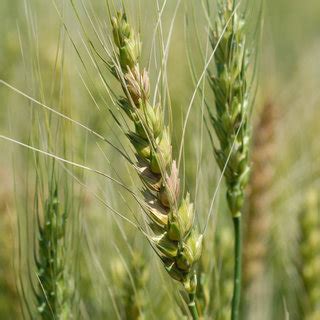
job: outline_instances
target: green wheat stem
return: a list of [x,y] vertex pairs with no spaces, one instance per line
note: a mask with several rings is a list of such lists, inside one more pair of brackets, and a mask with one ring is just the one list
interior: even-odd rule
[[241,213],[239,215],[233,218],[234,230],[235,237],[234,258],[235,259],[234,264],[234,289],[232,302],[232,306],[231,319],[236,320],[239,318],[239,311],[241,296],[241,277],[242,269],[241,271],[242,263],[242,234],[241,217]]
[[193,319],[196,320],[200,319],[199,318],[196,305],[195,300],[196,296],[194,293],[189,295],[189,300],[190,300],[188,304],[188,307]]

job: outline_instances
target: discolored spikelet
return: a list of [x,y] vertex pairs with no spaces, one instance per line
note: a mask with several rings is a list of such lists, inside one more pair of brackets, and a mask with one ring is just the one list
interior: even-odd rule
[[126,133],[135,150],[137,161],[135,167],[145,187],[142,191],[144,198],[144,207],[152,235],[151,242],[170,276],[174,279],[181,282],[189,294],[194,294],[196,289],[195,264],[200,258],[202,243],[202,237],[197,231],[194,225],[194,209],[188,194],[180,199],[180,184],[176,163],[172,158],[172,149],[169,128],[164,123],[164,108],[160,105],[153,105],[149,99],[150,93],[150,85],[148,73],[145,69],[140,70],[139,61],[141,46],[139,36],[128,23],[125,14],[119,12],[112,20],[114,42],[117,48],[116,62],[111,68],[122,86],[125,96],[118,100],[119,105],[133,122],[134,130]]

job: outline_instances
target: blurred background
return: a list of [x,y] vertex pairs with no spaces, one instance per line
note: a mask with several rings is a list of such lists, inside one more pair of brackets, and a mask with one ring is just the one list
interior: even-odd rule
[[[311,278],[319,269],[320,237],[310,241],[315,247],[303,248],[309,231],[320,234],[318,209],[317,226],[302,223],[304,215],[318,207],[309,204],[319,202],[320,178],[320,90],[320,1],[268,0],[265,4],[263,14],[263,33],[258,45],[259,81],[253,115],[253,173],[247,198],[246,211],[245,249],[243,319],[286,319],[320,319],[306,317],[310,284],[306,280],[318,286],[312,294],[319,309],[320,285],[318,278]],[[109,101],[101,93],[104,89],[94,69],[86,71],[74,47],[80,49],[80,56],[86,55],[81,28],[68,1],[59,2],[57,11],[52,0],[0,0],[0,78],[19,90],[54,107],[61,103],[68,106],[68,114],[98,132],[108,136],[117,136],[104,109],[98,110],[92,98],[101,106]],[[170,293],[175,290],[155,260],[146,240],[132,228],[117,218],[92,195],[98,192],[112,206],[126,215],[131,215],[126,203],[113,183],[89,173],[84,173],[86,187],[79,195],[81,226],[79,265],[79,319],[112,319],[117,310],[125,310],[133,287],[128,278],[128,268],[138,280],[139,307],[146,305],[146,319],[180,319],[183,312]],[[17,256],[19,242],[17,217],[30,205],[26,196],[26,185],[32,194],[32,182],[26,178],[26,173],[35,170],[27,159],[31,155],[12,143],[0,139],[0,319],[21,319],[22,315],[18,292],[22,290],[16,280],[22,263]],[[207,23],[199,0],[191,0],[180,3],[174,24],[167,66],[167,72],[174,123],[173,130],[174,152],[178,156],[183,120],[195,87],[188,62],[190,48],[198,76],[203,66],[200,47],[206,49]],[[185,155],[184,182],[198,204],[199,224],[204,227],[212,196],[217,186],[219,175],[205,132],[200,158],[201,125],[201,97],[197,96],[192,108],[185,139]],[[73,160],[112,174],[116,172],[130,185],[132,178],[130,171],[109,146],[97,144],[95,139],[76,127],[68,144]],[[39,112],[36,106],[24,97],[4,84],[0,84],[0,134],[28,143],[32,128],[32,112]],[[224,187],[221,186],[210,225],[208,244],[205,253],[215,249],[215,254],[221,263],[219,293],[228,296],[227,282],[231,279],[228,257],[232,243],[230,236],[231,227],[224,203]],[[144,50],[144,61],[148,61],[152,46],[154,26],[163,1],[126,0],[130,20],[140,28]],[[174,0],[166,4],[162,18],[164,38],[168,35],[173,14],[178,2]],[[91,0],[90,3],[100,22],[109,23],[103,0]],[[62,27],[58,12],[62,12],[68,31],[61,42]],[[150,65],[151,79],[155,82],[158,66],[152,61]],[[307,263],[318,253],[317,262],[306,271]],[[113,297],[113,307],[105,303],[106,297]],[[121,318],[135,319],[128,310]],[[248,16],[253,21],[259,17],[255,11]],[[57,57],[57,52],[63,47],[64,58]],[[160,273],[159,280],[150,277],[155,271]],[[137,210],[137,205],[128,201],[132,211]],[[106,76],[107,81],[114,81],[111,76]],[[91,85],[89,93],[85,84]],[[222,302],[215,309],[222,309]],[[221,312],[218,319],[225,319]],[[167,304],[173,305],[168,312]]]

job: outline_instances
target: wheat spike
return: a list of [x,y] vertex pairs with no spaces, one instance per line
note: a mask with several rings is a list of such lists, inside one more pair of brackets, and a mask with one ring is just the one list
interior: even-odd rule
[[234,291],[233,295],[231,319],[235,320],[239,318],[239,309],[241,296],[242,234],[241,217],[245,196],[245,189],[248,183],[250,172],[249,151],[251,134],[250,119],[252,99],[248,68],[251,61],[250,44],[246,36],[246,17],[238,12],[237,0],[218,1],[218,12],[215,26],[211,33],[211,41],[212,47],[215,51],[214,58],[215,71],[209,77],[209,82],[215,97],[215,113],[208,107],[209,116],[219,142],[219,146],[214,146],[215,158],[225,178],[227,189],[226,193],[228,206],[234,223],[235,250]]
[[230,211],[233,217],[241,215],[241,211],[244,201],[244,190],[248,182],[249,178],[250,169],[248,157],[250,140],[249,107],[250,95],[247,84],[247,71],[249,63],[248,55],[249,56],[244,29],[245,25],[244,18],[234,11],[232,1],[219,1],[219,12],[215,28],[212,32],[211,40],[213,48],[217,47],[214,58],[215,66],[215,73],[209,77],[211,87],[215,96],[215,107],[216,113],[215,117],[210,110],[212,124],[214,128],[220,144],[220,148],[216,147],[215,152],[216,161],[223,172],[227,186],[227,199]]
[[66,222],[68,213],[61,208],[59,197],[58,186],[54,183],[51,187],[51,191],[44,205],[44,213],[43,222],[39,224],[38,233],[38,241],[39,247],[36,261],[38,282],[39,280],[38,291],[36,296],[38,303],[38,311],[42,319],[51,319],[53,318],[61,320],[73,319],[72,307],[73,287],[72,275],[68,273],[66,250]]
[[170,276],[183,284],[190,297],[194,296],[196,289],[195,265],[201,256],[202,237],[198,232],[194,223],[194,209],[188,194],[181,199],[180,192],[180,183],[176,163],[172,158],[171,138],[168,126],[164,122],[164,110],[162,104],[152,105],[150,98],[150,86],[148,72],[144,69],[140,69],[139,62],[141,47],[139,34],[128,24],[125,13],[118,13],[112,20],[114,42],[118,50],[116,58],[118,62],[111,65],[111,69],[121,83],[125,96],[118,100],[119,105],[129,117],[134,126],[134,130],[130,131],[127,135],[135,150],[137,160],[136,165],[137,171],[144,185],[142,192],[144,196],[144,205],[149,227],[152,232],[151,242]]

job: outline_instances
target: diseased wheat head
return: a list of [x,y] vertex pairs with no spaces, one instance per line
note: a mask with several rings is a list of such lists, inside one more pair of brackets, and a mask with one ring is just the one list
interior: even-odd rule
[[148,220],[148,224],[152,232],[151,243],[159,256],[166,270],[172,278],[182,283],[189,294],[194,295],[196,287],[195,265],[201,256],[202,238],[196,228],[193,204],[191,203],[189,194],[180,195],[180,183],[176,163],[172,158],[172,149],[169,129],[165,122],[164,109],[161,104],[153,105],[150,100],[150,84],[147,69],[140,69],[139,62],[141,47],[139,35],[129,24],[124,13],[118,13],[116,17],[112,17],[113,36],[117,51],[115,61],[110,68],[120,82],[125,96],[118,99],[118,103],[130,119],[135,128],[126,134],[134,147],[136,158],[136,168],[144,187],[142,191],[144,198],[144,207]]

